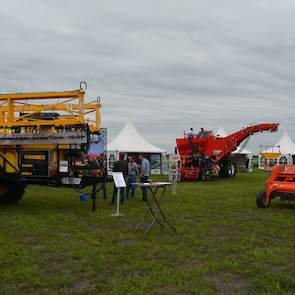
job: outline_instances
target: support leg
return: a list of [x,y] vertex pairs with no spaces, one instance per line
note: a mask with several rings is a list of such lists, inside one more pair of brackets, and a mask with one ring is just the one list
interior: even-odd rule
[[155,194],[153,192],[152,194],[154,201],[155,202],[158,209],[165,223],[170,226],[171,230],[172,228],[174,232],[177,233],[177,232],[175,228],[166,218],[164,212],[163,212],[157,199]]
[[117,190],[117,200],[116,209],[116,213],[111,214],[112,217],[119,217],[123,215],[120,212],[120,201],[122,192],[121,189],[123,188],[118,187]]
[[93,203],[92,204],[92,211],[94,212],[96,209],[96,184],[93,184],[92,193],[92,197],[91,195]]

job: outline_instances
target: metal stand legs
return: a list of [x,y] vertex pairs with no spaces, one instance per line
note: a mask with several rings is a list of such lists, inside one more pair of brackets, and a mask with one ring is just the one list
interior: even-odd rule
[[93,184],[91,196],[92,200],[92,211],[94,212],[96,209],[96,184]]
[[[157,199],[157,195],[159,188],[163,188],[163,195],[164,193],[166,188],[164,187],[159,186],[153,191],[151,187],[149,187],[152,197],[150,201],[148,197],[146,202],[148,207],[148,210],[145,215],[144,219],[141,223],[136,226],[136,230],[138,230],[145,226],[144,232],[145,236],[149,231],[156,223],[160,225],[162,229],[164,228],[165,224],[169,226],[176,234],[177,232],[175,228],[167,219]],[[152,221],[148,221],[150,214],[152,217]]]
[[97,190],[97,183],[94,183],[92,187],[91,195],[92,203],[92,211],[94,212],[96,209],[96,194],[100,191],[105,188],[105,182],[106,181],[102,182],[99,188]]

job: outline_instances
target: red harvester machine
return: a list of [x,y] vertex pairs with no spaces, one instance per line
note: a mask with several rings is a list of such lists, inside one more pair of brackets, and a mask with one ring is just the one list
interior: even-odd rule
[[181,161],[180,178],[182,180],[194,181],[198,179],[203,180],[208,180],[213,172],[218,172],[220,177],[231,177],[235,175],[236,169],[235,165],[231,162],[230,157],[231,153],[236,150],[239,145],[246,139],[253,134],[267,131],[272,132],[276,132],[279,125],[278,123],[272,123],[270,124],[259,124],[243,128],[243,129],[225,137],[220,137],[214,136],[213,132],[201,130],[197,136],[188,136],[184,135],[184,137],[176,139],[176,142]]

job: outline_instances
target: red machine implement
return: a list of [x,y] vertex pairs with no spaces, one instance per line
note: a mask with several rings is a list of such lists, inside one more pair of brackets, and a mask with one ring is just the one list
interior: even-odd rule
[[259,193],[256,200],[257,207],[267,208],[271,205],[271,200],[276,197],[280,197],[282,201],[295,201],[295,165],[278,165],[273,168],[272,173],[267,182],[266,190]]
[[235,175],[236,169],[234,164],[230,160],[231,153],[236,150],[239,145],[246,139],[253,134],[267,131],[272,132],[277,131],[279,124],[275,123],[270,124],[259,124],[247,127],[228,136],[224,137],[215,137],[212,131],[201,131],[197,136],[186,136],[176,139],[176,143],[181,160],[181,180],[188,180],[193,181],[198,179],[207,180],[213,172],[218,172],[221,177],[230,177]]

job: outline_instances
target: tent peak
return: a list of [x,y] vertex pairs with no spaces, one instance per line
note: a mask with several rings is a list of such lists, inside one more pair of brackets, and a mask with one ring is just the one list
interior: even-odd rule
[[227,132],[225,130],[221,124],[215,134],[221,137],[226,137],[227,136]]
[[143,137],[138,131],[134,125],[131,120],[128,119],[124,126],[118,135],[113,141],[108,144],[108,146],[107,150],[110,151],[117,151],[128,152],[141,153],[139,152],[148,153],[162,153],[165,151],[151,144],[145,139]]

